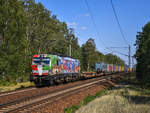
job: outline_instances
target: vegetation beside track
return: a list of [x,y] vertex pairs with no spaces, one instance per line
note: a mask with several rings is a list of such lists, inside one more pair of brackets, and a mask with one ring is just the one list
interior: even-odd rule
[[70,107],[67,108],[63,111],[66,113],[75,113],[75,111],[79,109],[81,107],[88,104],[88,103],[97,98],[105,94],[105,90],[102,90],[97,93],[95,94],[97,95],[91,96],[93,95],[89,95],[82,100],[80,104],[81,105],[75,105],[70,108]]
[[146,88],[150,87],[150,22],[149,22],[145,24],[142,28],[141,32],[137,32],[136,38],[136,42],[135,44],[136,48],[136,52],[134,56],[135,56],[137,62],[136,67],[136,76],[139,82],[142,87],[148,87]]
[[13,91],[14,90],[21,89],[34,86],[34,83],[28,82],[24,82],[20,83],[14,84],[9,84],[5,86],[0,86],[0,92]]
[[107,89],[109,90],[103,91],[102,91],[103,93],[97,96],[88,96],[83,100],[79,106],[72,106],[71,108],[67,108],[65,109],[65,113],[150,113],[150,89],[145,89],[141,88],[133,73],[126,76],[122,79],[122,80],[118,82],[118,87],[112,88]]

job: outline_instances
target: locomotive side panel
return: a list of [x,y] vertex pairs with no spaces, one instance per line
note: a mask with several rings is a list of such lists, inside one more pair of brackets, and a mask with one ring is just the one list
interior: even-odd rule
[[74,79],[79,78],[80,72],[80,64],[79,60],[70,58],[68,57],[61,57],[56,55],[46,54],[41,54],[39,55],[34,55],[32,59],[31,66],[31,71],[30,80],[31,82],[34,81],[36,85],[39,85],[47,83],[55,82],[67,79],[68,82],[68,79]]

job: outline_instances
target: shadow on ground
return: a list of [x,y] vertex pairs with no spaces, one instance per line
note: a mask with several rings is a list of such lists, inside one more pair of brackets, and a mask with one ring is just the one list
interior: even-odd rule
[[150,97],[142,96],[123,96],[129,100],[131,101],[129,102],[132,102],[136,104],[150,104]]

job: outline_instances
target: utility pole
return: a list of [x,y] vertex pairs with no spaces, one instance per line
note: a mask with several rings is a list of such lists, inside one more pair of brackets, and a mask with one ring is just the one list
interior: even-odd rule
[[134,57],[132,57],[132,62],[134,67]]
[[69,55],[71,58],[71,49],[72,49],[71,45],[71,41],[70,39],[69,48]]
[[128,54],[129,65],[128,63],[130,69],[131,65],[131,48],[129,44],[129,54],[128,52],[129,56]]
[[[113,52],[118,53],[127,57],[128,57],[128,65],[130,69],[131,67],[131,49],[130,45],[126,47],[108,47],[105,49],[109,48],[107,49],[112,48],[117,48],[115,49],[119,48],[117,49],[122,48],[128,49],[128,54],[125,54],[117,51],[113,51]],[[133,61],[133,60],[132,59],[132,61]]]
[[134,67],[134,57],[132,55],[132,67]]
[[71,58],[71,42],[69,45],[69,55]]

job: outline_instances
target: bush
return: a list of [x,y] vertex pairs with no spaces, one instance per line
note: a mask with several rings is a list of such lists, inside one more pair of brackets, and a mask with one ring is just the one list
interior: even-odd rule
[[96,98],[102,96],[104,93],[105,95],[105,90],[102,90],[98,92],[98,94],[97,92],[95,96],[88,95],[88,96],[83,99],[82,104],[85,105],[87,104]]
[[97,92],[95,96],[90,95],[90,94],[82,100],[81,104],[79,106],[77,105],[70,107],[65,108],[64,111],[66,113],[75,113],[76,109],[77,110],[82,106],[87,104],[96,98],[101,96],[105,94],[105,90],[102,90],[98,92],[98,94]]
[[64,109],[64,112],[67,113],[76,113],[74,112],[80,108],[80,106],[76,105],[75,105],[70,108],[69,107]]

